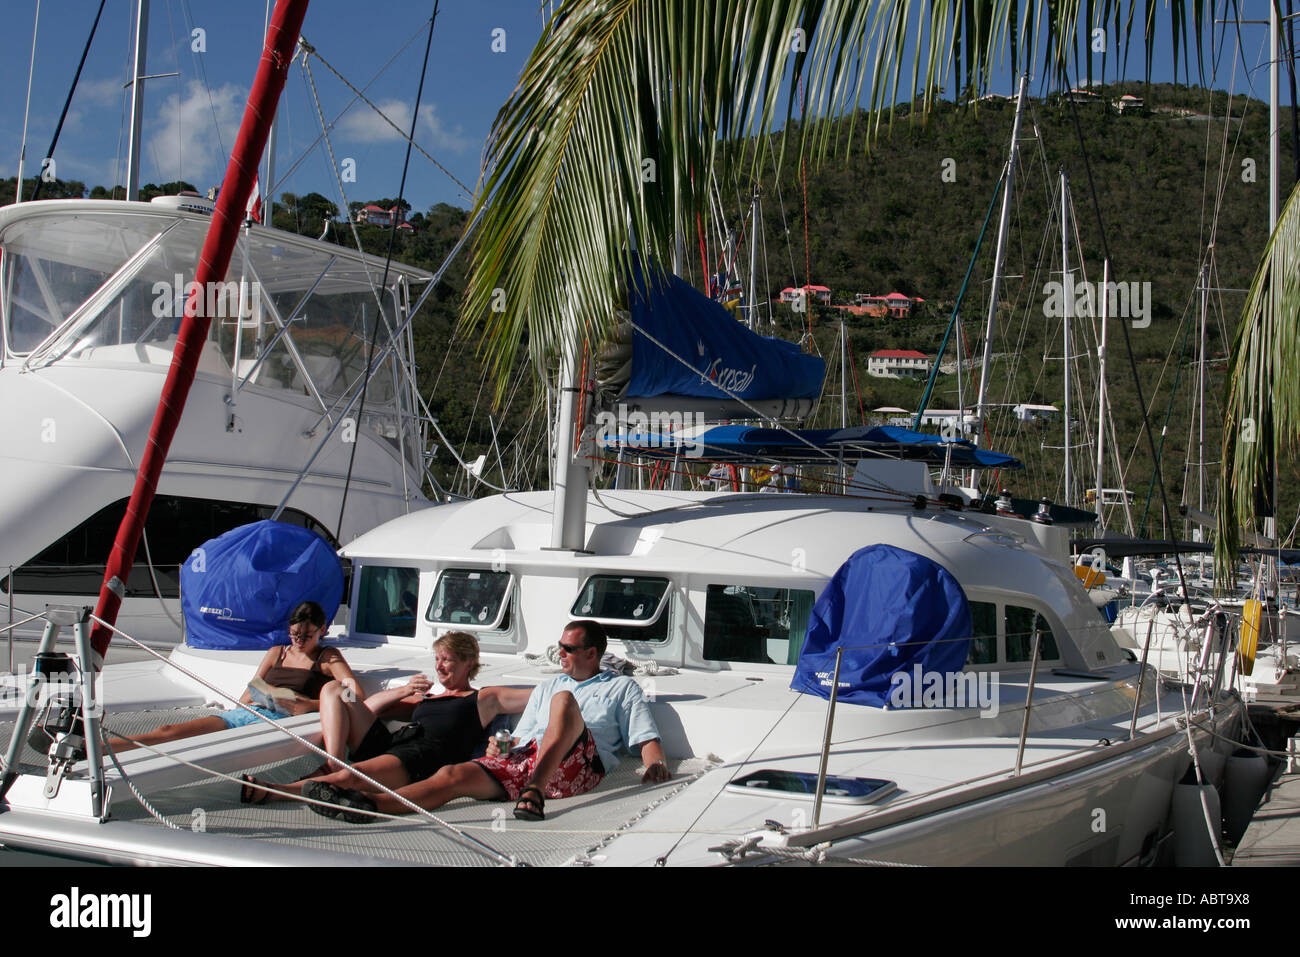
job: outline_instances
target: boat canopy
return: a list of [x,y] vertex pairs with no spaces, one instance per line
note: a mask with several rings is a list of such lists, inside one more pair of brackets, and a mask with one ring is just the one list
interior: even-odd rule
[[[720,304],[708,298],[679,277],[644,269],[634,259],[629,291],[629,316],[633,334],[616,333],[599,364],[600,392],[607,402],[670,396],[688,399],[758,402],[776,399],[816,399],[820,394],[825,371],[824,359],[801,352],[797,344],[753,333]],[[627,359],[630,344],[630,370]]]
[[304,601],[316,601],[324,610],[327,624],[334,618],[342,599],[344,579],[340,560],[324,537],[303,527],[267,520],[238,527],[197,548],[180,568],[181,596],[187,644],[195,648],[231,650],[263,649],[289,643],[287,621],[295,606]]
[[[168,364],[208,225],[207,216],[146,203],[56,200],[0,209],[0,283],[6,358],[22,359],[31,369],[65,361]],[[391,322],[409,306],[409,284],[428,282],[430,273],[394,264],[388,271],[388,289],[377,291],[386,263],[381,259],[266,227],[252,226],[243,231],[225,281],[203,292],[203,307],[212,320],[208,356],[199,371],[235,376],[242,383],[316,394],[326,404],[350,389],[364,375],[369,339],[375,335],[377,300],[383,298],[388,325],[377,330],[382,342],[391,332]],[[394,370],[383,366],[372,375],[366,402],[374,408],[395,402]]]
[[877,544],[858,550],[838,569],[813,607],[806,637],[790,687],[794,690],[829,698],[834,675],[837,649],[843,649],[839,679],[838,701],[881,707],[898,704],[898,696],[891,696],[898,675],[911,684],[915,675],[942,675],[941,684],[946,689],[951,683],[946,676],[961,672],[967,659],[972,633],[972,613],[962,587],[946,569],[927,557],[891,545]]
[[622,446],[639,454],[668,456],[689,453],[710,460],[732,462],[751,462],[767,460],[825,462],[830,458],[862,459],[875,457],[922,461],[931,465],[961,468],[1018,470],[1025,468],[1017,458],[997,452],[980,449],[967,440],[954,440],[893,426],[800,430],[734,425],[722,425],[703,429],[684,429],[671,433],[637,432],[604,439],[605,444]]

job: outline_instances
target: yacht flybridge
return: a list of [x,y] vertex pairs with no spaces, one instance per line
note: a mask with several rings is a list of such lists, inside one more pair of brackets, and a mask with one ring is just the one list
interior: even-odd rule
[[[428,286],[431,274],[395,263],[386,272],[383,259],[259,225],[246,225],[224,282],[206,291],[205,306],[212,319],[187,407],[160,481],[137,563],[128,581],[120,624],[138,639],[178,641],[177,568],[197,545],[230,528],[282,511],[281,520],[307,525],[340,542],[423,504],[427,418],[420,414],[409,323],[415,293]],[[7,411],[0,425],[0,575],[17,608],[41,609],[46,602],[77,604],[98,594],[110,545],[130,494],[210,219],[212,204],[198,196],[136,202],[60,200],[23,203],[0,210],[0,304],[3,308],[3,359],[0,365],[0,402]],[[357,403],[373,338],[378,348],[361,415]]]
[[[1173,788],[1195,766],[1208,784],[1220,778],[1241,711],[1236,696],[1208,686],[1189,696],[1170,688],[1120,650],[1052,538],[1061,531],[1031,520],[941,505],[877,488],[864,496],[611,490],[587,495],[581,548],[550,548],[555,502],[550,493],[509,494],[443,506],[393,520],[343,547],[354,568],[347,634],[338,641],[369,692],[382,682],[432,668],[432,641],[448,629],[473,631],[486,653],[478,684],[527,686],[549,678],[547,653],[570,618],[595,618],[609,627],[613,653],[639,669],[675,777],[663,786],[642,786],[630,760],[584,798],[548,803],[545,823],[500,827],[500,805],[460,800],[431,814],[356,825],[324,821],[300,803],[241,808],[234,779],[211,776],[255,767],[289,781],[320,762],[304,745],[260,724],[132,753],[105,769],[106,799],[92,814],[84,762],[69,769],[58,795],[44,796],[45,769],[37,763],[11,788],[0,821],[0,843],[118,862],[707,864],[830,860],[922,864],[1134,864],[1169,860]],[[970,611],[964,666],[932,695],[925,675],[906,673],[910,693],[881,707],[828,701],[795,677],[829,583],[857,552],[885,546],[952,575]],[[259,654],[176,648],[167,663],[108,666],[101,675],[107,726],[131,732],[220,699],[198,680],[237,695]],[[869,575],[851,586],[878,595],[879,617],[906,620],[915,596]],[[409,591],[419,595],[416,617],[393,617],[385,596]],[[308,740],[320,740],[316,715],[283,722]],[[845,628],[843,648],[871,642],[868,631]],[[189,828],[194,807],[203,807],[206,834]]]

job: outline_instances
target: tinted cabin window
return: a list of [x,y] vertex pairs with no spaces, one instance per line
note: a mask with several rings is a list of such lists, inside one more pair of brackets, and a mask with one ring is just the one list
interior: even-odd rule
[[[270,518],[275,510],[272,506],[160,495],[155,498],[146,521],[145,538],[138,547],[126,591],[127,597],[145,597],[155,595],[146,561],[151,557],[159,593],[165,598],[179,598],[179,567],[197,547],[237,527]],[[12,581],[16,594],[86,595],[99,592],[105,573],[105,564],[129,500],[124,498],[100,510],[15,571]],[[338,544],[326,528],[308,515],[295,509],[286,509],[278,519],[287,524],[302,526],[321,534],[336,549]],[[8,590],[9,582],[0,580],[0,589]]]
[[814,592],[807,590],[753,587],[740,585],[710,585],[707,590],[703,642],[704,659],[715,661],[792,664],[796,661],[806,635],[810,613],[814,603]]
[[1007,662],[1022,662],[1031,660],[1035,631],[1041,632],[1041,643],[1040,660],[1049,661],[1059,659],[1060,654],[1050,627],[1044,617],[1033,609],[1017,606],[1005,605],[1006,657]]
[[966,664],[971,665],[993,664],[997,662],[997,608],[996,603],[971,601],[970,606],[972,617],[972,640]]
[[428,621],[438,624],[447,624],[474,629],[506,628],[509,624],[502,620],[507,612],[507,599],[510,593],[512,576],[510,572],[497,572],[484,569],[445,569],[439,577],[425,617]]
[[398,567],[366,566],[361,569],[358,598],[357,629],[361,633],[407,637],[414,637],[415,631],[418,588],[418,569]]
[[588,579],[569,612],[575,619],[594,619],[604,624],[609,638],[625,642],[662,642],[667,640],[670,616],[667,612],[669,582],[668,578],[595,575]]

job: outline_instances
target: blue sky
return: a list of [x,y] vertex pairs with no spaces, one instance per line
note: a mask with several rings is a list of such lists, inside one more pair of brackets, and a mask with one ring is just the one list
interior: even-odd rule
[[[141,182],[185,179],[203,189],[219,183],[257,63],[265,16],[265,0],[153,0],[149,31],[149,72],[181,74],[147,81]],[[542,29],[541,6],[536,0],[442,0],[434,38],[416,140],[471,190],[476,183],[483,144],[497,110],[508,96]],[[323,57],[360,88],[408,41],[412,41],[367,92],[403,128],[409,125],[424,47],[422,28],[432,9],[432,0],[314,0],[302,32]],[[126,157],[124,84],[128,73],[130,23],[135,0],[109,0],[55,156],[59,178],[84,180],[88,186],[124,182]],[[38,34],[24,175],[34,175],[51,135],[99,0],[44,0]],[[340,119],[331,134],[336,159],[355,159],[356,183],[344,183],[348,200],[396,196],[403,157],[401,138],[360,102]],[[280,112],[277,179],[301,159],[301,164],[275,191],[320,192],[339,203],[338,188],[323,147],[306,151],[321,130],[302,68],[292,68]],[[0,176],[16,174],[36,0],[11,0],[5,6],[7,30],[0,36],[0,58],[8,94],[0,102]],[[418,152],[413,155],[406,196],[417,211],[441,201],[468,206],[470,197]],[[1266,55],[1267,28],[1243,26],[1244,49],[1236,71],[1235,91],[1267,96],[1267,69],[1254,69]],[[352,95],[317,61],[312,64],[324,114],[332,121]],[[1153,80],[1173,78],[1167,40],[1154,51]],[[1211,85],[1226,90],[1232,81],[1233,52],[1228,50]],[[1129,57],[1127,77],[1142,77],[1144,52],[1137,48]],[[193,52],[193,29],[202,29],[206,52]],[[1012,78],[1005,74],[992,84],[998,92],[1011,92]]]

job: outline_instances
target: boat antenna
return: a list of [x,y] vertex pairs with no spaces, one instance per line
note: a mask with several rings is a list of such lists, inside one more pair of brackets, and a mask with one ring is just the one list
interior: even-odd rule
[[[413,139],[415,135],[433,36],[440,0],[435,0],[429,24],[426,46],[406,147],[405,156],[395,207],[396,213],[394,219],[401,217],[404,206],[404,192],[412,153]],[[379,287],[381,293],[379,307],[376,311],[374,330],[369,339],[365,368],[366,374],[362,383],[356,421],[360,423],[364,414],[368,385],[381,324],[383,320],[383,301],[382,290],[386,289],[393,256],[398,224],[395,220],[390,227],[389,240],[382,277]],[[342,530],[351,477],[353,473],[357,445],[354,441],[351,446],[336,530],[336,539],[342,541]]]

